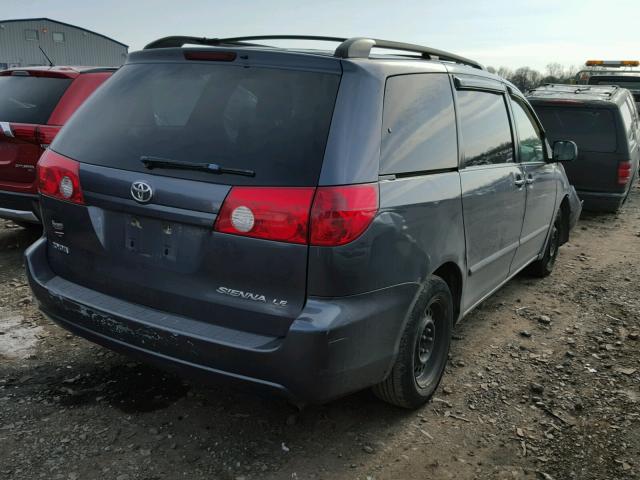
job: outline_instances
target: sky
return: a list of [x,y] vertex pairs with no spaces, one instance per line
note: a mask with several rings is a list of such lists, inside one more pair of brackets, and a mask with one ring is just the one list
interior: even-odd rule
[[270,0],[233,0],[229,1],[199,0],[101,0],[0,0],[0,19],[46,17],[80,26],[108,36],[129,45],[131,51],[137,50],[156,38],[172,35],[219,37],[270,34],[296,34],[346,37],[363,36],[422,44],[456,53],[495,67],[504,66],[514,69],[524,65],[544,71],[546,65],[554,61],[566,65],[583,65],[586,59],[640,59],[640,0],[554,0],[525,1],[521,0],[397,0],[393,2],[376,0]]

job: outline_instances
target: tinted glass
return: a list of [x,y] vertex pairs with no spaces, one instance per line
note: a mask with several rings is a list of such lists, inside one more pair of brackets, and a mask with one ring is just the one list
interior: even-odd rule
[[68,79],[21,76],[0,76],[0,121],[33,124],[46,124],[55,107],[72,80]]
[[636,103],[634,101],[634,97],[632,96],[628,98],[627,102],[634,118],[637,122],[639,115],[640,117],[640,113],[637,109]]
[[170,64],[134,64],[123,67],[81,107],[53,143],[51,149],[82,162],[134,171],[146,171],[140,161],[141,156],[152,156],[179,162],[216,163],[224,167],[255,170],[255,178],[227,175],[213,175],[201,172],[154,169],[154,174],[231,184],[276,185],[312,185],[317,184],[340,77],[334,74],[267,68],[245,68],[231,65],[174,63]]
[[625,102],[621,107],[621,113],[623,121],[624,126],[628,136],[632,136],[632,131],[633,117],[632,112],[627,102]]
[[632,90],[640,90],[640,79],[615,77],[608,77],[605,79],[600,79],[597,77],[591,77],[588,84],[597,85],[615,85]]
[[577,144],[579,151],[610,153],[617,151],[616,133],[614,119],[611,111],[606,109],[567,107],[535,107],[548,135],[550,143],[559,140],[572,140]]
[[471,166],[506,163],[514,161],[514,153],[509,120],[503,95],[469,90],[463,90],[457,92],[458,102],[458,109],[461,125],[462,142],[465,159],[465,166]]
[[519,162],[543,162],[544,158],[542,136],[535,121],[526,107],[522,105],[519,101],[512,98],[511,103],[519,140]]
[[381,173],[385,174],[422,171],[457,167],[457,142],[453,99],[448,75],[443,74],[420,74],[391,77],[387,80],[385,93],[381,153]]

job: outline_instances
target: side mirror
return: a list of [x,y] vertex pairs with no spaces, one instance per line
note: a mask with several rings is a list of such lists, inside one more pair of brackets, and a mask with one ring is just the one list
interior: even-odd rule
[[570,162],[576,160],[578,155],[578,148],[575,142],[571,141],[556,141],[553,145],[553,162]]

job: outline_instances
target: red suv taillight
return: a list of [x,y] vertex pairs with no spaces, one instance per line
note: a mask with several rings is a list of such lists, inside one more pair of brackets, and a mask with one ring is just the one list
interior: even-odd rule
[[298,244],[309,244],[319,246],[334,246],[343,245],[354,240],[364,232],[374,218],[378,208],[378,184],[358,185],[314,188],[310,187],[233,187],[224,202],[213,229],[219,232]]
[[32,143],[37,143],[38,131],[38,126],[29,124],[20,124],[10,123],[9,127],[13,137],[19,140],[26,141]]
[[629,182],[631,175],[631,162],[625,162],[627,161],[618,163],[618,185],[625,185]]
[[50,150],[46,150],[40,158],[37,164],[38,190],[43,195],[70,202],[77,204],[84,204],[84,200],[79,177],[79,163]]
[[19,140],[41,145],[44,150],[53,140],[59,131],[61,127],[57,126],[43,125],[21,124],[11,123],[9,126],[10,135]]
[[56,126],[43,125],[38,127],[37,136],[38,141],[44,149],[45,148],[52,143],[55,137],[58,133],[62,127]]

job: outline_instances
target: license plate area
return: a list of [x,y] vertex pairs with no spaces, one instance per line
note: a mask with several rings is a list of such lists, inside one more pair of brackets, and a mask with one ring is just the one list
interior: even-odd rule
[[125,249],[132,254],[153,259],[169,261],[175,261],[177,257],[179,244],[183,234],[183,226],[182,225],[155,219],[131,215],[127,215],[125,229]]

